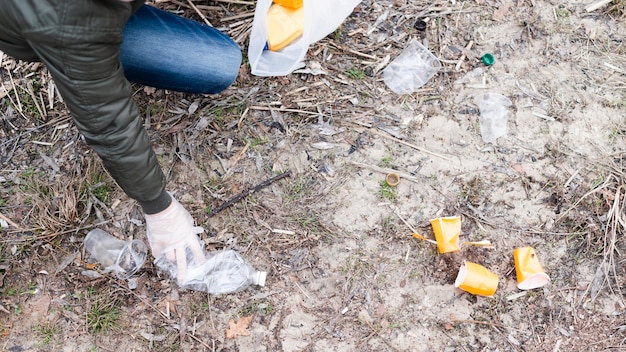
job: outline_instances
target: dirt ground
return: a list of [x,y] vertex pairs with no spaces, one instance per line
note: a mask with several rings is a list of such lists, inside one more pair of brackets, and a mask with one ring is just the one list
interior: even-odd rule
[[[364,0],[338,30],[309,48],[304,71],[283,77],[253,77],[245,60],[236,83],[220,95],[196,96],[136,86],[136,99],[168,179],[168,187],[206,230],[202,236],[208,250],[235,249],[254,267],[268,272],[267,284],[234,294],[214,296],[180,289],[149,262],[137,273],[132,290],[126,282],[103,272],[85,253],[81,243],[89,229],[100,227],[123,239],[146,239],[142,215],[137,203],[123,194],[80,138],[44,67],[3,57],[0,61],[1,150],[0,155],[0,351],[611,351],[626,350],[625,258],[626,202],[626,91],[625,0],[616,0],[589,12],[585,8],[595,1],[493,0]],[[255,2],[237,1],[161,1],[155,5],[200,21],[206,20],[235,38],[245,53]],[[417,93],[395,94],[383,83],[383,69],[415,38],[441,60],[442,68]],[[491,144],[482,141],[476,97],[488,92],[504,95],[513,103],[508,110],[508,133]],[[458,252],[439,254],[434,244],[412,237],[414,230],[428,239],[434,238],[430,219],[459,215],[462,223],[461,242],[490,240],[493,249],[462,244]],[[512,250],[532,246],[552,281],[539,289],[518,290]],[[480,263],[499,277],[498,289],[492,297],[475,296],[453,286],[463,261]],[[288,170],[290,175],[246,196],[218,213],[219,206],[248,189]],[[385,184],[385,174],[392,170],[401,175],[397,188]],[[492,52],[496,63],[487,67],[480,58]],[[417,20],[427,21],[424,32],[413,27]]]

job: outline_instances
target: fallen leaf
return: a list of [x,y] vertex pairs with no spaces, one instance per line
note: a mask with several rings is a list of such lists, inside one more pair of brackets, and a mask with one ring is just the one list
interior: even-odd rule
[[516,172],[521,175],[525,175],[526,173],[522,165],[518,163],[515,163],[511,165],[511,168]]
[[172,127],[164,133],[169,134],[173,134],[181,131],[185,129],[191,123],[187,120],[184,121]]
[[226,338],[236,338],[239,336],[249,336],[250,332],[247,329],[252,320],[253,316],[251,315],[249,316],[240,318],[236,324],[235,324],[233,319],[230,319],[229,323],[229,327],[226,331]]
[[494,11],[492,16],[492,20],[499,22],[505,21],[510,13],[510,10],[512,6],[512,2],[504,2],[498,9]]

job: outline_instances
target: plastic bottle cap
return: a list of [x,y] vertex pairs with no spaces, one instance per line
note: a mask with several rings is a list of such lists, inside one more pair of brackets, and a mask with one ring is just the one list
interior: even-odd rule
[[490,53],[486,53],[481,57],[481,61],[487,66],[490,66],[494,64],[495,60],[494,56]]
[[400,178],[398,174],[394,173],[390,173],[386,175],[386,179],[385,180],[389,186],[394,187],[398,185],[400,180]]
[[415,21],[414,28],[420,31],[424,31],[426,29],[427,25],[427,23],[426,22],[422,20]]

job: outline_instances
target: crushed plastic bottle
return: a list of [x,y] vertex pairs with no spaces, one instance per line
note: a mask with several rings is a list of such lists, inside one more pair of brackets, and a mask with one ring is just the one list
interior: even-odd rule
[[252,285],[265,286],[266,272],[257,271],[248,264],[239,253],[233,250],[221,250],[208,253],[206,262],[202,265],[188,268],[185,281],[182,286],[187,289],[207,292],[210,294],[226,294],[241,291]]
[[106,272],[113,272],[119,279],[128,279],[141,268],[145,261],[147,256],[147,248],[143,241],[135,240],[123,241],[100,229],[93,229],[87,235],[84,240],[85,250],[97,261],[104,267]]

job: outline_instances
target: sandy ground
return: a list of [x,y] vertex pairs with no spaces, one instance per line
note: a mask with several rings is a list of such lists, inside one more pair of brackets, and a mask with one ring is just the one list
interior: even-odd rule
[[[255,268],[269,272],[266,285],[230,295],[215,296],[179,290],[150,264],[139,273],[138,287],[130,291],[125,283],[109,276],[94,280],[81,274],[89,260],[81,251],[80,241],[87,230],[76,231],[53,244],[32,240],[30,251],[12,253],[12,241],[3,246],[3,305],[0,349],[10,351],[134,351],[151,350],[268,351],[600,351],[625,349],[623,285],[624,181],[626,57],[623,44],[624,3],[620,1],[587,14],[584,1],[439,1],[429,6],[419,1],[364,1],[337,33],[313,45],[307,57],[308,66],[320,64],[326,75],[298,74],[272,78],[253,77],[245,68],[235,86],[216,97],[185,97],[171,94],[167,115],[189,112],[183,129],[149,128],[176,194],[204,227],[208,250],[230,248],[240,251]],[[442,61],[442,69],[417,92],[403,95],[392,93],[381,79],[386,56],[393,60],[412,38],[422,42]],[[411,237],[413,230],[432,240],[431,218],[461,216],[461,241],[491,241],[493,249],[464,245],[455,253],[439,254],[434,244]],[[507,96],[507,134],[488,144],[482,139],[478,98],[487,92]],[[512,250],[532,245],[552,282],[540,288],[527,291],[518,290]],[[480,263],[499,277],[497,292],[491,297],[475,296],[453,286],[463,261]],[[115,220],[104,227],[122,237],[143,238],[142,219],[135,204],[114,190],[108,205]],[[118,297],[121,317],[114,329],[93,333],[86,317],[101,296]],[[288,169],[292,176],[263,189],[213,217],[207,216],[206,205],[215,207],[243,190]],[[28,145],[26,150],[51,156],[61,165],[74,165],[60,141],[52,146]],[[3,164],[2,181],[7,190],[29,165]],[[138,98],[143,109],[158,105],[167,93],[138,89]],[[226,338],[229,322],[252,316],[242,336]],[[390,189],[383,186],[387,168],[402,174],[399,185]],[[417,19],[428,19],[428,30],[420,33],[411,27]],[[487,67],[479,59],[486,52],[494,54],[495,65]],[[3,214],[14,216],[17,208],[4,207]],[[233,177],[214,185],[230,169]],[[53,334],[45,334],[44,326],[58,327]],[[88,152],[78,139],[75,149]],[[57,171],[50,178],[68,177]],[[53,246],[64,250],[50,255]],[[11,295],[18,286],[27,289]],[[51,172],[45,162],[39,168]],[[224,121],[217,120],[227,108]]]

